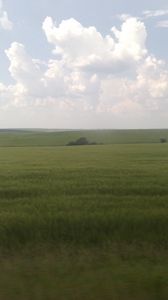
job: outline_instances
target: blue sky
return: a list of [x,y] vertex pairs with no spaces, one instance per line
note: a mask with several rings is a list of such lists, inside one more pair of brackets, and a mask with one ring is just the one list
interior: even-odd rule
[[0,75],[0,128],[13,127],[78,128],[145,128],[168,127],[168,45],[167,41],[168,27],[168,4],[166,0],[138,1],[128,0],[104,1],[92,0],[88,1],[66,0],[59,1],[49,0],[34,1],[18,0],[0,0],[0,64],[1,68]]

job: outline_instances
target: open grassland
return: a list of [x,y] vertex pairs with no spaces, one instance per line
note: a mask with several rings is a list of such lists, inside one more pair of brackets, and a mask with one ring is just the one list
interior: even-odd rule
[[168,144],[139,144],[137,145],[106,145],[78,147],[30,147],[0,148],[0,295],[0,300],[85,300],[168,300],[168,294]]
[[11,146],[63,146],[70,142],[75,140],[81,137],[85,137],[91,142],[101,143],[106,144],[117,144],[154,143],[159,143],[161,138],[166,138],[168,141],[168,129],[153,129],[149,130],[81,130],[73,131],[69,130],[65,131],[35,130],[0,130],[0,147]]

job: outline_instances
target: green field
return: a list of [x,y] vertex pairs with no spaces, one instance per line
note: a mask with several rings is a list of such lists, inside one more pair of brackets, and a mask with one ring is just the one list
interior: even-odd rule
[[[166,136],[167,132],[144,132],[138,135],[127,132],[128,144],[118,134],[118,142],[122,144],[69,147],[52,147],[56,144],[65,143],[82,133],[75,132],[76,136],[72,136],[72,132],[57,134],[61,136],[54,139],[57,133],[39,133],[43,136],[35,139],[36,133],[12,133],[4,132],[0,132],[0,170],[0,300],[139,300],[168,300],[168,148],[168,144],[159,144],[159,137]],[[108,131],[98,142],[112,143],[112,132]],[[95,132],[88,132],[90,140],[97,139]],[[151,144],[147,144],[147,136],[151,138]],[[140,136],[145,143],[140,145]],[[130,144],[133,138],[136,144]],[[36,144],[47,147],[36,147]],[[5,147],[7,145],[16,147]]]
[[87,138],[91,142],[101,143],[106,144],[125,144],[148,143],[159,143],[161,138],[166,138],[168,141],[168,129],[161,129],[139,130],[75,130],[60,131],[48,130],[39,130],[0,130],[0,147],[11,146],[62,146],[66,145],[69,141],[75,140],[83,136]]

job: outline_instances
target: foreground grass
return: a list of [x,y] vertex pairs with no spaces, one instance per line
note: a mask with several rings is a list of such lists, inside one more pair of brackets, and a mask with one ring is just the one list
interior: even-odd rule
[[125,145],[76,147],[42,148],[0,148],[0,255],[0,299],[6,300],[11,299],[94,299],[168,299],[168,293],[168,191],[167,181],[168,177],[168,145]]

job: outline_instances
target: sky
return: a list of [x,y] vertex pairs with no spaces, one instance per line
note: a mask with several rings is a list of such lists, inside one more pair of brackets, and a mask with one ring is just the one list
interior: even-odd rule
[[162,0],[103,0],[28,0],[0,0],[0,128],[21,128],[94,129],[109,128],[113,129],[142,128],[168,128],[168,0]]

